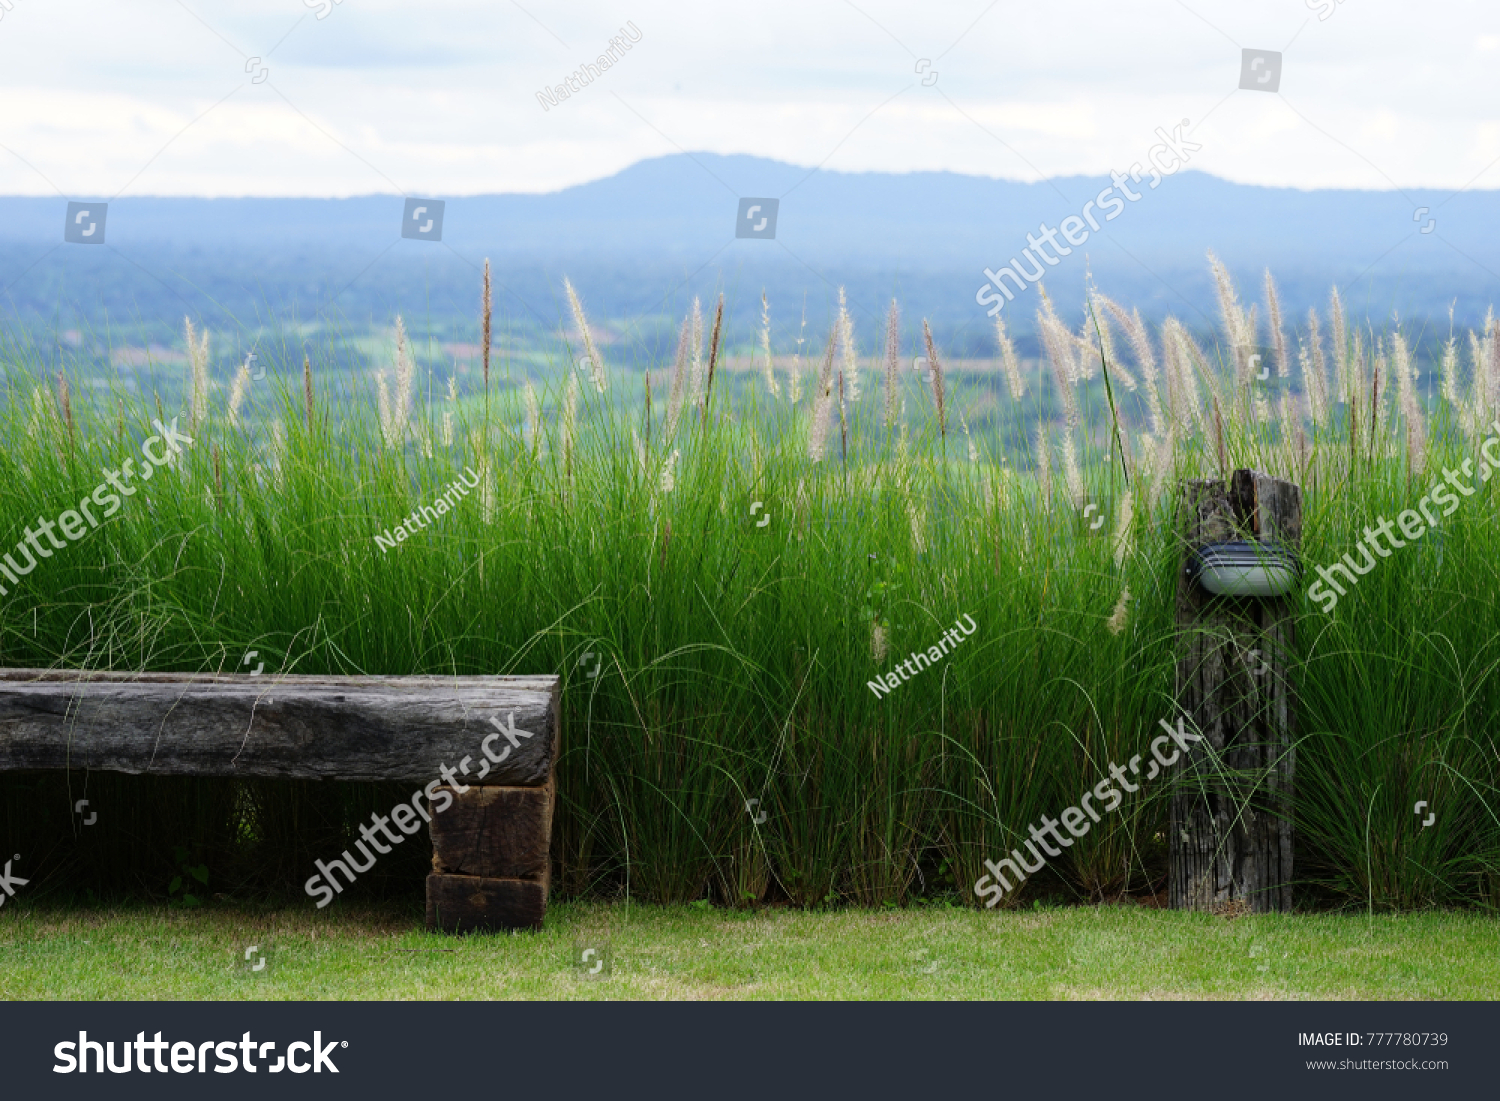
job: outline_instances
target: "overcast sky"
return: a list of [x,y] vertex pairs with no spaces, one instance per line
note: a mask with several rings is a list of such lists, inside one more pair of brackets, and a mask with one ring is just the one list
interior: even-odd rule
[[[0,0],[0,193],[108,199],[121,195],[342,196],[383,192],[444,196],[553,189],[607,176],[638,160],[683,150],[746,153],[845,171],[943,170],[1021,180],[1126,168],[1184,118],[1201,148],[1190,165],[1239,182],[1311,188],[1500,187],[1500,4],[1472,0],[968,0],[938,4],[865,0],[756,0],[753,4],[470,0]],[[547,111],[535,96],[602,52],[628,22],[641,37],[611,70]],[[1242,48],[1283,52],[1279,92],[1240,90]]]

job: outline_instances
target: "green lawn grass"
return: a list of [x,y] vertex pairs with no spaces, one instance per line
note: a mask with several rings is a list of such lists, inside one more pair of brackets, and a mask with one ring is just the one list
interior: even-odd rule
[[[542,932],[452,937],[425,934],[418,914],[400,907],[334,915],[216,906],[188,912],[146,906],[112,910],[43,909],[7,912],[0,921],[0,1000],[225,999],[1131,999],[1486,999],[1500,986],[1496,918],[1461,912],[1248,915],[1230,918],[1128,905],[994,912],[932,906],[890,911],[718,910],[688,906],[554,904]],[[609,950],[609,973],[587,980],[572,961],[589,944]],[[248,945],[259,945],[269,964],[261,973],[246,973],[242,960]]]

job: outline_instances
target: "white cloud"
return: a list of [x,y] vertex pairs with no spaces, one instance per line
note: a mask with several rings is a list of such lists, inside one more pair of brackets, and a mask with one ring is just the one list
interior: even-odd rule
[[[1321,22],[1313,5],[1292,0],[1246,5],[1239,0],[1079,0],[1057,5],[988,5],[988,0],[921,7],[889,0],[827,5],[768,0],[743,10],[642,0],[627,9],[595,2],[496,4],[467,0],[343,0],[321,20],[300,0],[145,0],[125,6],[98,0],[16,0],[0,21],[0,145],[1,193],[111,197],[130,182],[128,194],[345,195],[396,190],[437,195],[548,190],[604,176],[638,160],[682,149],[748,153],[845,170],[948,170],[1020,179],[1046,174],[1101,173],[1139,159],[1155,128],[1191,117],[1205,148],[1193,166],[1239,181],[1307,187],[1461,187],[1497,153],[1490,56],[1500,42],[1500,9],[1473,0],[1430,5],[1416,18],[1403,0],[1364,0],[1340,5]],[[547,112],[534,99],[618,35],[623,15],[643,36],[611,71]],[[1285,50],[1280,96],[1237,90],[1240,46]],[[252,56],[270,72],[260,85],[244,69]]]

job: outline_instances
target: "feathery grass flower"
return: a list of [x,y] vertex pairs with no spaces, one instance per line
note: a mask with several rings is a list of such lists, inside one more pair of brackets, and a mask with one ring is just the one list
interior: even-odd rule
[[691,312],[691,359],[690,382],[690,403],[695,408],[700,408],[704,397],[706,368],[702,355],[703,333],[703,323],[700,298],[694,297]]
[[562,412],[562,454],[564,475],[571,478],[573,467],[573,456],[577,433],[577,408],[579,396],[579,386],[576,373],[569,371],[566,384]]
[[848,387],[848,401],[857,401],[859,394],[858,356],[856,350],[852,320],[846,305],[845,289],[840,287],[838,293],[839,304],[838,321],[838,328],[841,351],[842,372]]
[[789,403],[795,405],[801,398],[801,349],[805,340],[806,320],[806,304],[804,299],[801,323],[795,351],[789,367],[788,384],[788,391]]
[[996,337],[1002,364],[1011,396],[1014,401],[1020,401],[1024,395],[1024,384],[1015,347],[1008,335],[1002,316],[998,313],[995,318]]
[[938,421],[940,435],[945,441],[947,421],[946,392],[943,371],[935,347],[928,321],[924,317],[923,322],[924,341],[929,367],[930,379]]
[[492,337],[492,302],[490,261],[487,257],[484,262],[481,306],[482,310],[481,352],[482,356],[482,378],[485,389],[488,395]]
[[1128,623],[1128,607],[1131,597],[1128,585],[1123,590],[1110,616],[1106,622],[1106,627],[1112,635],[1117,636],[1123,632]]
[[1225,332],[1230,341],[1235,371],[1235,381],[1242,391],[1248,391],[1252,375],[1250,358],[1255,344],[1253,313],[1248,315],[1240,305],[1235,287],[1225,266],[1211,250],[1208,255]]
[[664,495],[669,495],[674,491],[676,483],[676,470],[680,455],[680,449],[674,448],[670,454],[665,459],[659,477],[659,490]]
[[688,392],[687,372],[691,348],[692,319],[690,315],[685,318],[680,331],[664,429],[666,439],[670,440],[674,437],[676,429]]
[[1315,427],[1323,428],[1330,424],[1330,400],[1328,374],[1322,343],[1319,318],[1316,309],[1309,309],[1307,343],[1299,346],[1299,360],[1303,371],[1304,389],[1308,399],[1309,411]]
[[724,300],[721,292],[719,296],[710,339],[710,353],[707,372],[707,379],[704,393],[702,423],[706,426],[720,345],[721,328],[724,309]]
[[1037,478],[1044,512],[1051,512],[1052,480],[1050,442],[1045,426],[1039,424],[1035,429],[1034,455],[1037,466]]
[[833,367],[837,329],[836,325],[830,333],[826,352],[818,378],[812,413],[812,422],[809,439],[809,457],[814,463],[822,461],[825,455],[833,398]]
[[415,367],[408,348],[407,337],[402,317],[398,314],[395,321],[396,350],[394,367],[395,375],[395,390],[394,398],[388,390],[385,370],[377,372],[379,414],[384,441],[388,449],[398,447],[403,440],[408,426],[410,401]]
[[209,383],[208,367],[209,353],[209,334],[206,330],[202,333],[201,340],[195,339],[195,331],[190,318],[185,317],[186,342],[188,346],[190,382],[189,413],[189,432],[193,431],[203,424],[207,416]]
[[230,397],[228,405],[228,421],[232,429],[239,426],[239,414],[251,383],[251,373],[248,361],[238,369],[232,384]]
[[448,406],[443,410],[442,429],[442,440],[444,448],[452,448],[454,439],[454,413],[453,409],[457,401],[455,376],[450,375],[447,381],[447,396]]
[[764,364],[765,380],[768,393],[773,399],[780,397],[780,386],[775,376],[770,341],[770,329],[768,300],[764,289],[762,299],[762,323],[760,336],[762,349],[765,360]]
[[1134,552],[1134,504],[1133,493],[1129,488],[1122,493],[1117,511],[1117,521],[1112,541],[1113,547],[1114,561],[1117,568],[1123,567],[1125,559]]
[[1291,377],[1286,338],[1283,328],[1280,304],[1273,277],[1268,267],[1264,276],[1264,281],[1267,304],[1267,320],[1272,341],[1273,353],[1278,378],[1285,379]]
[[1330,304],[1330,331],[1339,403],[1348,402],[1355,389],[1355,385],[1351,377],[1349,361],[1350,352],[1344,310],[1338,289],[1336,285],[1331,289]]
[[603,394],[607,388],[607,380],[604,363],[595,346],[581,302],[569,279],[565,276],[564,284],[574,320],[583,341],[591,379],[599,393]]
[[1425,470],[1426,448],[1426,429],[1415,391],[1415,370],[1406,341],[1398,329],[1391,334],[1392,363],[1391,368],[1395,375],[1398,391],[1398,402],[1406,427],[1407,456],[1413,470],[1420,475]]
[[[1083,320],[1080,336],[1081,359],[1092,367],[1096,363],[1102,365],[1106,364],[1113,377],[1117,378],[1128,391],[1133,392],[1137,389],[1137,382],[1133,375],[1116,356],[1108,313],[1099,308],[1103,305],[1103,296],[1094,291],[1092,297],[1091,315]],[[1092,370],[1087,377],[1092,378]]]

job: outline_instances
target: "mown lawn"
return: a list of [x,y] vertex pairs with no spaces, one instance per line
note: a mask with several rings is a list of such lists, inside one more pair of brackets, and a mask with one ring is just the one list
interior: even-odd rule
[[[555,904],[543,932],[461,937],[428,936],[413,911],[396,908],[329,914],[214,906],[189,912],[149,907],[89,910],[7,908],[0,916],[0,999],[962,999],[1487,999],[1500,987],[1497,918],[1466,912],[1296,914],[1226,918],[1126,906],[995,913],[933,907],[889,911],[711,910],[686,907]],[[589,969],[606,955],[608,970],[589,978],[575,959],[592,945]],[[260,972],[245,970],[244,951],[255,944],[268,962]]]

